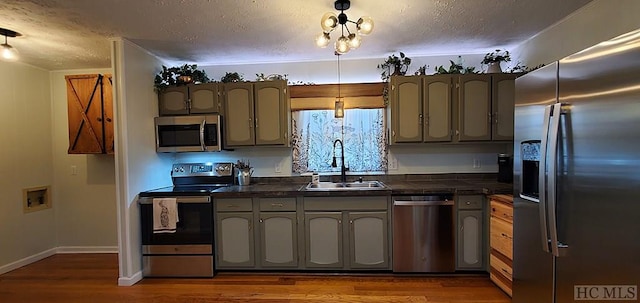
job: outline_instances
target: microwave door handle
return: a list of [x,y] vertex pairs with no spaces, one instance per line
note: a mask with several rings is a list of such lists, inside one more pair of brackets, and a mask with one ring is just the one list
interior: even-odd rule
[[[553,108],[552,117],[550,125],[550,141],[548,149],[549,153],[548,154],[549,169],[547,181],[548,192],[547,207],[549,232],[551,251],[554,256],[559,257],[560,255],[560,245],[558,239],[557,216],[557,203],[556,194],[558,145],[558,136],[560,124],[561,110],[561,104],[555,104]],[[562,247],[566,247],[563,244]]]
[[205,131],[206,119],[203,119],[203,120],[200,126],[200,142],[202,151],[205,151],[206,147],[205,142]]
[[542,248],[546,252],[551,252],[549,245],[547,218],[547,198],[546,193],[547,189],[546,176],[547,147],[549,131],[549,126],[551,115],[551,110],[553,105],[545,106],[543,129],[541,140],[539,170],[539,180],[538,184],[539,188],[538,192],[539,194],[539,213]]

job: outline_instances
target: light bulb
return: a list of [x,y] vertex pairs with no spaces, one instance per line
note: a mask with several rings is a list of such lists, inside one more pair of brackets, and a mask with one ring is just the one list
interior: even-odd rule
[[333,13],[332,12],[328,12],[323,15],[321,19],[321,26],[324,32],[329,32],[335,28],[338,22],[337,16]]
[[367,35],[371,33],[374,27],[374,23],[372,18],[368,16],[365,16],[360,18],[357,22],[357,26],[358,32],[362,35]]
[[342,36],[336,41],[335,45],[335,49],[339,54],[343,54],[348,52],[350,50],[348,40],[345,36]]
[[348,44],[351,50],[352,49],[357,49],[361,44],[361,40],[360,36],[359,36],[354,33],[353,33],[349,35],[348,40]]
[[18,59],[18,51],[7,43],[4,43],[0,45],[2,49],[2,58],[5,60],[10,61],[14,61]]
[[330,38],[329,33],[327,33],[323,32],[316,37],[315,41],[317,46],[322,48],[326,48],[330,42]]

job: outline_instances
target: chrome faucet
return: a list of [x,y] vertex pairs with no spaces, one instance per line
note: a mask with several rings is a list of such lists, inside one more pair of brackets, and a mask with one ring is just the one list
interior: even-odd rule
[[332,167],[337,167],[335,152],[336,144],[339,142],[341,146],[341,181],[342,183],[346,183],[346,171],[349,169],[345,167],[344,152],[344,146],[343,142],[339,139],[334,140],[333,149],[333,156]]

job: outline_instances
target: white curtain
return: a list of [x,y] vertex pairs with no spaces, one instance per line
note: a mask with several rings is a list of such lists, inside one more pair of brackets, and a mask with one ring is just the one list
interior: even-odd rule
[[[350,172],[362,172],[385,171],[387,166],[384,109],[345,109],[343,118],[334,118],[334,110],[305,110],[293,112],[293,137],[294,141],[293,160],[293,171],[298,173],[311,172],[328,172],[340,170],[341,147],[339,143],[334,146],[334,142],[339,138],[343,142],[345,162]],[[331,166],[334,155],[334,151],[337,162],[337,168]]]

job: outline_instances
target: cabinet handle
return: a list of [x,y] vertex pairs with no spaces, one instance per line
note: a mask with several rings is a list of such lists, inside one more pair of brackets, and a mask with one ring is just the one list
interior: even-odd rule
[[106,118],[107,123],[108,122],[112,122],[112,119],[110,118]]
[[252,119],[250,118],[249,117],[248,122],[249,128],[253,128],[252,123]]
[[419,118],[418,122],[420,122],[417,124],[422,125],[423,123],[423,115],[421,114],[419,114]]
[[187,109],[191,110],[192,106],[192,103],[190,98],[186,100],[186,103]]
[[255,127],[256,128],[258,128],[258,119],[256,118],[254,119]]
[[499,120],[498,119],[498,112],[495,112],[494,115],[494,120],[496,125],[497,125]]
[[102,122],[102,118],[98,117],[97,120],[98,122]]
[[283,203],[271,203],[271,206],[274,207],[278,207],[282,208],[284,206]]
[[229,204],[231,205],[227,205],[227,208],[238,208],[239,206],[240,205]]
[[260,221],[260,223],[264,223],[264,220],[262,218],[258,221]]

